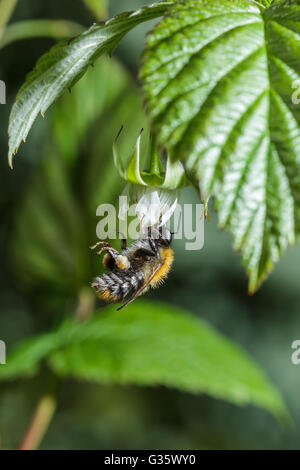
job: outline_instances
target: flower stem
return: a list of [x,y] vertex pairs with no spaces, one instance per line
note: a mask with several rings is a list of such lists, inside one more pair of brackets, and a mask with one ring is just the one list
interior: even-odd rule
[[54,414],[56,407],[56,398],[52,395],[45,395],[38,404],[31,422],[29,426],[19,447],[19,450],[37,450],[48,428]]

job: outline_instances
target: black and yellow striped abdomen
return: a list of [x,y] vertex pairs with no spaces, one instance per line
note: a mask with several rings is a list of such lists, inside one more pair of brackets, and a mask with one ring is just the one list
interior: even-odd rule
[[142,286],[144,283],[144,274],[140,271],[137,272],[131,269],[125,270],[114,269],[114,270],[96,278],[92,286],[96,291],[99,297],[110,303],[119,302],[127,299],[134,295]]

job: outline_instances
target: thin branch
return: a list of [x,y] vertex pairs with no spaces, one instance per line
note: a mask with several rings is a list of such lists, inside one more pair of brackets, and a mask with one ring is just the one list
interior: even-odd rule
[[29,426],[19,447],[19,450],[34,450],[38,449],[41,442],[48,428],[54,414],[56,407],[56,399],[51,395],[45,395],[38,404],[31,422]]

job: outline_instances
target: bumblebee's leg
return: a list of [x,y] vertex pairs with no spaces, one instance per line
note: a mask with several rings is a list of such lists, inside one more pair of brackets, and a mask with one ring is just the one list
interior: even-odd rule
[[108,252],[104,255],[102,262],[105,268],[110,269],[108,270],[113,270],[115,267],[115,260],[112,255]]
[[121,247],[122,251],[126,250],[127,248],[127,240],[126,238],[122,238],[121,241]]
[[147,239],[149,243],[150,248],[152,251],[152,255],[154,252],[154,254],[159,256],[159,251],[157,245],[156,245],[151,237],[147,237]]
[[102,248],[97,252],[97,255],[100,255],[103,251],[107,251],[107,254],[104,256],[103,261],[104,266],[112,270],[114,266],[113,261],[119,269],[127,269],[130,267],[130,263],[127,256],[122,255],[108,243],[103,241],[99,241],[101,242],[97,242],[94,246],[91,247],[92,250],[102,244]]
[[103,248],[107,250],[107,252],[104,257],[103,260],[103,264],[110,269],[113,269],[115,265],[121,270],[125,270],[129,269],[130,265],[130,263],[128,257],[121,254],[116,250],[112,250],[108,248]]
[[90,249],[94,249],[101,245],[102,245],[101,249],[97,252],[97,255],[101,255],[103,251],[106,251],[110,253],[113,258],[114,258],[119,255],[119,252],[115,249],[107,242],[103,241],[98,241],[94,246],[90,247]]
[[114,250],[108,242],[104,241],[100,241],[98,242],[94,245],[89,248],[92,249],[92,250],[102,245],[102,247],[98,253],[97,251],[97,254],[101,254],[105,249],[109,248],[113,250]]
[[127,249],[127,240],[125,236],[122,232],[118,231],[116,232],[120,235],[122,235],[121,244],[121,250],[123,251]]
[[130,268],[130,262],[127,256],[126,256],[119,254],[115,259],[116,266],[120,269],[122,270],[126,270]]

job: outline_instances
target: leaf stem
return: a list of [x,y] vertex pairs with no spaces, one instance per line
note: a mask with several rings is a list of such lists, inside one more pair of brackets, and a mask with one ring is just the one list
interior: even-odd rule
[[87,287],[83,287],[79,292],[78,300],[78,304],[75,313],[75,317],[79,322],[83,322],[87,321],[92,317],[94,309],[95,303],[95,298],[94,293],[93,293],[91,288]]
[[12,15],[17,4],[18,0],[0,0],[0,38],[4,29],[4,28],[10,19]]
[[31,422],[18,449],[20,450],[37,450],[48,428],[53,416],[56,409],[56,398],[52,395],[45,395],[38,404]]
[[15,41],[16,41],[38,37],[50,37],[54,39],[62,39],[78,35],[83,32],[84,28],[79,24],[75,22],[62,20],[56,20],[38,19],[36,20],[28,20],[12,23],[6,27],[5,31],[0,30],[0,48],[4,47]]

